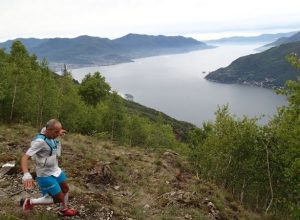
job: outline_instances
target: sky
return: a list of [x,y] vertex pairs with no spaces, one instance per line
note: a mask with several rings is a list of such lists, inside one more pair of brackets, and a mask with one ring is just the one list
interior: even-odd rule
[[0,41],[22,37],[50,38],[57,37],[75,37],[81,35],[86,35],[102,37],[113,39],[132,33],[157,35],[161,34],[170,36],[179,35],[194,37],[199,40],[205,40],[233,36],[252,36],[267,33],[274,33],[300,30],[300,0],[222,0],[100,0],[0,0]]

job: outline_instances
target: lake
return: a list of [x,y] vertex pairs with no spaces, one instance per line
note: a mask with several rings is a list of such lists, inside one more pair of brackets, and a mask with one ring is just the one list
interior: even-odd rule
[[276,113],[277,107],[286,104],[285,97],[277,95],[272,90],[261,88],[241,85],[229,84],[223,84],[211,82],[204,79],[205,75],[221,67],[225,67],[239,57],[251,54],[256,53],[255,49],[262,45],[253,44],[251,45],[235,45],[221,46],[217,48],[190,52],[189,53],[158,56],[138,59],[131,63],[127,63],[110,66],[104,66],[75,69],[71,70],[74,78],[81,81],[87,73],[93,73],[99,70],[105,77],[107,82],[111,85],[112,89],[124,94],[128,93],[134,96],[134,101],[163,112],[179,120],[187,121],[199,126],[205,121],[214,120],[214,113],[218,107],[225,104],[229,104],[230,111],[239,117],[245,115],[251,117],[265,115],[260,121],[260,123],[265,123]]

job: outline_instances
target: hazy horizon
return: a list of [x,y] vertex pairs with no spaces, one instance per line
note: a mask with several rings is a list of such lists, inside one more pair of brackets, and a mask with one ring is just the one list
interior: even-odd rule
[[172,36],[176,36],[191,37],[197,40],[201,41],[216,40],[224,38],[237,37],[252,37],[259,36],[265,34],[269,34],[286,33],[296,31],[300,31],[300,27],[299,29],[289,29],[285,30],[261,33],[255,32],[231,32],[211,33],[205,33],[199,34],[195,33],[185,34],[179,35],[181,34],[174,35],[160,34],[156,34],[136,33],[127,33],[127,34],[116,37],[112,37],[98,36],[85,34],[81,35],[69,36],[71,37],[65,36],[61,36],[41,37],[30,36],[28,37],[19,37],[8,39],[1,39],[0,37],[0,43],[5,42],[9,40],[13,40],[19,38],[34,38],[38,39],[53,38],[74,38],[85,35],[93,37],[106,38],[113,40],[114,39],[122,37],[128,34],[140,34],[159,36],[157,35]]
[[25,1],[17,0],[5,1],[1,0],[0,17],[0,42],[10,39],[35,37],[33,38],[45,38],[64,37],[73,38],[77,36],[84,35],[104,37],[111,39],[117,38],[130,33],[153,35],[181,36],[192,37],[198,40],[207,40],[216,39],[233,36],[250,36],[271,33],[279,33],[300,30],[300,1],[290,0],[288,2],[260,1],[259,0],[247,1],[229,0],[225,2],[214,0],[190,0],[184,1],[158,0],[88,0],[84,1],[78,0],[65,0],[61,1],[57,0],[50,1],[36,0],[31,0]]

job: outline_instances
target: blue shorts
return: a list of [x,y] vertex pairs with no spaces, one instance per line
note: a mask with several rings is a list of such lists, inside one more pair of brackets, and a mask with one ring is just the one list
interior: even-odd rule
[[57,177],[53,176],[43,177],[37,177],[36,179],[43,195],[49,194],[50,196],[54,196],[61,192],[61,190],[60,183],[65,182],[67,178],[64,172],[62,171],[60,175]]

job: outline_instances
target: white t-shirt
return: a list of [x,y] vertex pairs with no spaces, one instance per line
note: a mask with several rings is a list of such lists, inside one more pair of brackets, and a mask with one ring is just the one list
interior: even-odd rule
[[50,156],[51,150],[50,146],[46,143],[44,139],[40,138],[37,138],[31,142],[31,147],[27,150],[26,155],[31,156],[34,161],[35,159],[36,165],[36,172],[38,177],[45,177],[53,175],[53,176],[57,177],[61,174],[61,170],[58,165],[58,158],[61,154],[61,146],[60,142],[56,140],[50,139],[50,141],[54,142],[55,140],[57,148],[58,149],[53,149],[52,154],[52,156]]

